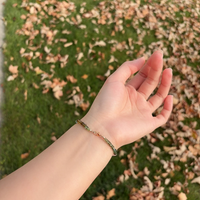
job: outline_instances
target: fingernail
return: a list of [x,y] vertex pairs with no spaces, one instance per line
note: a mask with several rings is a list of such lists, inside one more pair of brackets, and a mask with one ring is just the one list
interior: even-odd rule
[[145,60],[145,57],[141,57],[136,60]]
[[170,71],[172,75],[173,71],[172,68],[167,68],[170,70]]
[[163,58],[163,51],[159,49],[160,50],[155,51],[156,53],[160,53],[162,56]]

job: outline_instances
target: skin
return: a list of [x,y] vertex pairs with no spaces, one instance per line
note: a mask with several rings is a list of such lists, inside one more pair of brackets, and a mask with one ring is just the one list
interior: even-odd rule
[[[172,69],[166,69],[163,72],[163,56],[162,51],[155,51],[145,64],[144,58],[126,62],[115,71],[106,81],[95,100],[90,110],[82,120],[93,130],[97,131],[110,140],[117,149],[122,146],[131,143],[149,133],[158,127],[164,124],[168,119],[172,110],[173,97],[168,94],[170,88],[172,77]],[[77,123],[54,143],[35,158],[25,165],[0,181],[0,199],[5,200],[9,200],[13,199],[18,200],[42,200],[46,199],[51,200],[62,200],[66,199],[75,200],[79,199],[93,181],[108,163],[113,154],[112,150],[103,140],[89,132]],[[152,116],[153,112],[163,104],[163,108],[160,114],[156,116]],[[159,80],[162,80],[155,95],[150,96],[159,83]],[[127,81],[130,76],[138,72],[131,80]]]

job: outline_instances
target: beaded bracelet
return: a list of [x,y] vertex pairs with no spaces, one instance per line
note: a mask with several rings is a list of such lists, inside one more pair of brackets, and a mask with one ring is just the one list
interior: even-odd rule
[[102,139],[112,148],[113,152],[113,156],[117,156],[117,151],[112,143],[106,138],[97,132],[96,131],[92,131],[85,123],[80,120],[76,120],[76,123],[80,124],[82,126],[87,130],[92,133],[96,136],[100,137]]

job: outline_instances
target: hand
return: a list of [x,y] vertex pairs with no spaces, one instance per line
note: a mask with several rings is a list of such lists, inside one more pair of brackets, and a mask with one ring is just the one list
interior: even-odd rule
[[[172,69],[165,69],[162,74],[163,62],[163,55],[161,51],[155,51],[145,64],[145,60],[143,57],[133,61],[124,62],[106,81],[95,100],[91,108],[85,118],[91,125],[96,122],[102,126],[104,131],[100,133],[109,139],[113,144],[117,148],[134,141],[153,131],[158,127],[164,124],[168,119],[172,110],[173,98],[172,96],[168,94],[170,88],[172,77]],[[152,116],[152,113],[164,103],[161,113],[156,116]],[[159,82],[161,76],[161,83],[155,95],[150,96],[159,83]],[[130,80],[126,82],[129,77],[139,70],[139,72]]]

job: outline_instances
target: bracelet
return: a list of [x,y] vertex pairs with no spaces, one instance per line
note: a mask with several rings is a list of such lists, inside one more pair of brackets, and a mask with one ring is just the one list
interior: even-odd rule
[[88,131],[92,133],[96,136],[100,137],[102,139],[110,146],[113,151],[113,156],[117,156],[117,151],[112,143],[106,138],[97,132],[96,131],[92,131],[85,123],[80,120],[76,120],[76,123],[80,124],[82,126]]

